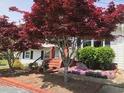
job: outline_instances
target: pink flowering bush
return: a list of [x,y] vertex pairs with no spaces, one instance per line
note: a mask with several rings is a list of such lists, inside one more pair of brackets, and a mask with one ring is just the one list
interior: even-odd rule
[[80,75],[90,76],[94,77],[103,78],[110,79],[114,79],[116,75],[116,71],[114,70],[109,70],[105,71],[99,70],[94,70],[79,68],[78,66],[74,66],[74,67],[69,68],[68,73],[70,73]]

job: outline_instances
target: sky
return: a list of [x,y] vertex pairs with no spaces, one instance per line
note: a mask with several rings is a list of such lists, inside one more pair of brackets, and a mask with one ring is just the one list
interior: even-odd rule
[[23,14],[22,14],[15,12],[11,12],[9,11],[9,7],[14,6],[15,6],[20,9],[23,10],[27,11],[31,11],[31,7],[33,2],[33,0],[0,0],[0,15],[4,15],[8,16],[10,21],[13,21],[19,23],[19,21],[21,21],[23,17]]
[[124,0],[99,0],[101,1],[97,2],[96,6],[97,5],[101,7],[107,7],[108,3],[112,1],[114,1],[116,5],[117,4],[124,4]]
[[[20,9],[23,10],[27,11],[31,11],[31,7],[33,3],[33,0],[0,0],[0,15],[4,15],[8,16],[10,21],[13,21],[19,23],[19,21],[22,22],[21,20],[23,19],[23,15],[19,13],[15,12],[11,12],[9,11],[9,7],[14,6],[15,6]],[[101,1],[96,4],[96,5],[104,7],[106,7],[109,1],[113,1],[111,0],[99,0]],[[117,4],[121,4],[120,3],[124,4],[124,0],[115,0],[116,5]]]

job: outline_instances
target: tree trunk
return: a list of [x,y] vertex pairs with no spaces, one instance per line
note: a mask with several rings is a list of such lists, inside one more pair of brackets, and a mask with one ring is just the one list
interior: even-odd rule
[[14,69],[11,63],[12,62],[8,60],[8,64],[9,66],[10,72],[14,72]]
[[67,83],[68,81],[68,66],[65,66],[64,69],[64,83]]
[[[11,57],[12,55],[11,55],[11,51],[8,50],[6,54],[7,60],[8,61],[9,69],[10,69],[10,72],[14,72],[13,63],[14,63],[14,58],[13,57]],[[13,55],[14,56],[14,55]]]

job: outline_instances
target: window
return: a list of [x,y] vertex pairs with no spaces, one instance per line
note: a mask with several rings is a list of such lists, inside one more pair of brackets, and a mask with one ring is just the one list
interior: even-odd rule
[[30,52],[25,52],[25,58],[30,58]]
[[77,38],[77,47],[81,47],[81,39],[79,38]]
[[105,46],[110,46],[110,41],[109,40],[105,40]]
[[90,46],[98,47],[105,46],[110,46],[110,40],[104,40],[106,41],[100,40],[92,40],[94,41],[90,40],[83,40],[83,47]]
[[103,41],[101,41],[95,40],[94,43],[94,47],[99,47],[103,46]]
[[83,40],[83,47],[90,46],[91,46],[91,40]]

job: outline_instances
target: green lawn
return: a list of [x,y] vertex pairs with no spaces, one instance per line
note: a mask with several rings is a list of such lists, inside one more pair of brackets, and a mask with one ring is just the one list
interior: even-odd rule
[[[4,68],[4,70],[9,68],[9,66],[7,60],[0,60],[0,70],[3,70]],[[16,68],[27,68],[29,66],[27,65],[28,66],[21,64],[22,63],[18,60],[15,60],[13,67]]]
[[0,66],[4,66],[8,65],[7,60],[0,60]]
[[0,60],[0,69],[8,69],[9,67],[7,61],[8,60]]

